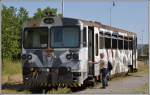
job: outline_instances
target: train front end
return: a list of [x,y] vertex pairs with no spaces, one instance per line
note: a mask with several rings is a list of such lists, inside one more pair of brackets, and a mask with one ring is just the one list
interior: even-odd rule
[[59,17],[46,17],[42,19],[36,19],[28,21],[25,24],[22,33],[22,53],[23,73],[23,80],[25,84],[32,86],[61,86],[75,86],[83,84],[83,77],[81,77],[82,73],[81,74],[80,59],[80,55],[81,57],[80,50],[80,32],[81,30],[80,25],[76,25],[69,23],[66,22],[63,18],[58,16]]

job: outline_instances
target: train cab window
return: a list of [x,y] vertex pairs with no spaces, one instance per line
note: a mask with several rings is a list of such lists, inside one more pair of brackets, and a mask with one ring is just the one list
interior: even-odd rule
[[95,48],[96,52],[96,56],[98,56],[98,34],[96,34],[95,37],[95,47],[96,49]]
[[46,27],[39,27],[37,28],[26,28],[24,29],[23,40],[23,44],[24,48],[30,49],[34,49],[37,48],[35,49],[39,48],[37,49],[41,48],[40,49],[49,47],[48,46],[48,28]]
[[51,30],[51,47],[56,48],[78,48],[80,45],[80,28],[77,26],[55,26],[57,27],[52,27]]
[[87,45],[87,28],[85,26],[83,29],[83,47],[86,47]]

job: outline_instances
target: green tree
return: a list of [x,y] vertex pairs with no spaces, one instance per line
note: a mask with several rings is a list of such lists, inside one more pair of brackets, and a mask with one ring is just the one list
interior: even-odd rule
[[34,14],[33,18],[37,19],[35,18],[41,18],[46,16],[46,14],[50,14],[49,13],[53,15],[57,15],[57,9],[55,8],[46,7],[46,8],[42,10],[43,9],[38,8],[36,13]]
[[17,8],[11,7],[7,8],[9,7],[3,6],[2,15],[2,54],[3,58],[12,58],[13,56],[17,56],[20,52],[21,49],[20,49],[19,45],[20,41],[19,43],[21,28],[23,23],[28,17],[28,11],[27,13],[26,9],[22,8],[19,9],[19,11],[17,11]]
[[9,7],[3,6],[2,15],[2,57],[4,58],[8,58],[17,57],[17,55],[21,53],[21,48],[18,46],[22,46],[20,45],[21,33],[23,25],[24,22],[29,19],[38,19],[46,16],[46,13],[50,13],[54,15],[57,15],[57,9],[53,8],[47,7],[46,8],[42,10],[43,9],[38,8],[36,14],[35,12],[34,16],[29,18],[28,13],[28,11],[26,9],[22,7],[18,9],[13,7]]

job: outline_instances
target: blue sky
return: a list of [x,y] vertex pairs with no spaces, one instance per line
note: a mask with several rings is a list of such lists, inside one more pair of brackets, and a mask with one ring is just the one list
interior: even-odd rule
[[[112,26],[127,30],[133,32],[137,33],[138,37],[138,43],[141,43],[141,39],[142,35],[144,36],[143,41],[144,43],[148,43],[148,5],[147,0],[114,0],[116,5],[113,8],[112,3],[113,0],[105,0],[107,1],[101,0],[69,0],[64,0],[64,16],[66,17],[70,17],[82,19],[98,21],[102,23],[103,24],[109,25],[110,23],[110,7],[112,11],[111,18],[112,18],[111,23]],[[24,1],[18,0],[18,2],[7,1],[3,1],[2,3],[7,6],[13,6],[17,8],[22,7],[26,8],[28,10],[29,14],[29,16],[33,16],[33,15],[36,11],[37,8],[42,8],[42,9],[48,6],[53,8],[57,8],[59,13],[61,13],[61,1],[59,0],[43,0],[35,2],[36,1],[28,1],[30,0]],[[143,30],[143,34],[142,32]]]

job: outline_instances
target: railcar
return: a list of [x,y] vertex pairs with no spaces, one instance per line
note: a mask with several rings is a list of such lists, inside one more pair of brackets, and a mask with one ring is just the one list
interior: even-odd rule
[[41,19],[32,19],[25,22],[23,27],[22,36],[22,54],[23,81],[24,83],[34,87],[45,86],[79,86],[87,83],[88,81],[93,80],[100,76],[100,72],[99,64],[92,64],[87,61],[96,61],[101,60],[99,56],[102,51],[113,66],[113,68],[110,74],[111,75],[126,73],[130,70],[138,69],[138,65],[136,60],[137,56],[137,36],[135,33],[120,29],[102,24],[99,22],[89,21],[78,19],[64,17],[58,16],[47,16]]

